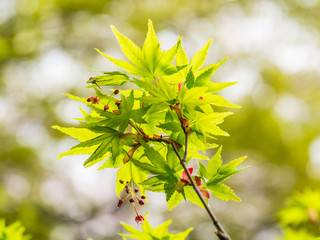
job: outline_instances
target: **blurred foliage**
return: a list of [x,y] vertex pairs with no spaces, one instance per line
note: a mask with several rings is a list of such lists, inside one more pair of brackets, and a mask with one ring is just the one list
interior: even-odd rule
[[28,235],[25,235],[24,232],[25,232],[25,228],[22,226],[20,222],[15,222],[8,226],[6,226],[5,221],[2,219],[0,219],[0,239],[3,240],[28,240],[32,238]]
[[126,240],[128,236],[128,238],[142,240],[184,240],[193,229],[192,227],[188,229],[183,232],[177,233],[172,234],[168,232],[168,228],[172,221],[170,220],[164,223],[163,223],[155,228],[152,228],[152,227],[146,218],[142,226],[142,231],[138,230],[135,228],[127,224],[123,223],[120,223],[124,226],[123,227],[131,234],[119,233],[123,238],[123,240]]
[[[106,70],[116,70],[99,58],[93,48],[119,51],[107,25],[112,24],[117,26],[137,43],[142,43],[148,18],[152,19],[156,29],[164,37],[170,38],[170,32],[182,35],[189,46],[195,46],[194,52],[209,38],[213,38],[213,52],[209,53],[216,62],[229,54],[230,58],[218,72],[214,80],[240,81],[226,97],[237,96],[241,90],[242,81],[248,91],[243,96],[232,101],[244,107],[224,122],[223,126],[233,137],[226,139],[222,137],[217,140],[224,145],[224,159],[231,159],[240,154],[247,154],[250,167],[245,174],[234,180],[235,190],[242,193],[243,204],[225,207],[221,202],[212,200],[215,210],[232,235],[240,239],[263,239],[263,233],[278,235],[275,214],[283,205],[284,199],[292,192],[310,187],[319,189],[319,165],[314,164],[317,154],[317,145],[313,145],[320,135],[320,100],[318,90],[320,86],[320,76],[317,65],[320,25],[320,2],[316,0],[305,1],[301,0],[260,1],[240,0],[226,1],[218,0],[213,3],[209,0],[191,1],[184,0],[158,1],[140,0],[95,1],[77,0],[68,1],[56,0],[1,0],[0,5],[0,192],[0,215],[10,224],[20,219],[35,239],[61,240],[56,236],[67,233],[70,239],[84,239],[90,236],[96,239],[117,239],[116,232],[121,230],[117,221],[125,218],[126,210],[114,211],[111,198],[102,203],[78,192],[67,174],[73,174],[72,170],[66,171],[55,162],[56,154],[73,145],[66,141],[64,148],[60,145],[63,135],[49,129],[52,124],[66,125],[62,119],[68,119],[75,106],[70,106],[62,94],[67,92],[84,96],[83,87],[90,74],[87,67]],[[190,233],[189,239],[203,239],[203,234],[211,235],[208,220],[202,213],[192,212],[192,216],[182,215],[184,208],[165,213],[167,218],[173,218],[172,228],[183,232],[184,221],[198,227]],[[268,16],[277,21],[271,30],[272,37],[280,30],[281,37],[269,40],[259,49],[254,43],[271,36],[262,35],[270,26]],[[300,69],[292,67],[289,72],[278,63],[289,63],[295,62],[308,64]],[[110,226],[115,230],[97,231],[93,226],[106,220],[103,230]],[[245,68],[254,72],[254,84],[248,80],[252,75],[244,73]],[[284,54],[292,44],[293,53],[285,59]],[[86,214],[75,215],[71,210],[78,208]],[[246,30],[255,25],[254,36]],[[52,193],[57,193],[56,205],[52,199]],[[54,189],[59,184],[68,190]],[[305,44],[313,44],[317,49],[309,48]],[[51,193],[46,191],[46,186],[53,188]],[[300,55],[305,50],[310,52],[306,55]],[[246,40],[240,44],[240,37]],[[100,215],[106,215],[105,220]]]
[[297,193],[287,200],[287,206],[283,209],[278,212],[279,222],[285,229],[284,232],[284,240],[313,239],[320,236],[320,190],[307,190],[301,193]]

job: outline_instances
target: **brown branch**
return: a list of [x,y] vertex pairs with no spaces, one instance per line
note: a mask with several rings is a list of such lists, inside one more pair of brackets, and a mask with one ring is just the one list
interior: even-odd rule
[[187,156],[188,152],[188,139],[189,133],[186,129],[182,124],[182,128],[185,134],[185,149],[184,156],[182,159],[175,145],[172,142],[171,144],[176,154],[179,159],[182,166],[190,181],[192,186],[203,204],[213,223],[217,230],[215,233],[218,237],[221,240],[231,240],[230,236],[227,233],[223,228],[221,224],[215,215],[211,210],[199,189],[196,185],[187,168],[186,163]]

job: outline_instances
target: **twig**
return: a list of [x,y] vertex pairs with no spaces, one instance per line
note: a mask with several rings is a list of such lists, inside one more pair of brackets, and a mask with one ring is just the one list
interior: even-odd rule
[[206,201],[196,185],[187,168],[186,163],[187,156],[188,152],[188,140],[189,132],[187,132],[185,127],[182,125],[183,130],[185,134],[185,149],[184,156],[182,159],[175,145],[172,142],[171,145],[180,161],[180,163],[184,169],[184,170],[188,177],[194,189],[204,206],[217,230],[215,233],[218,237],[221,240],[231,240],[230,236],[227,233],[223,228],[221,224],[206,202]]

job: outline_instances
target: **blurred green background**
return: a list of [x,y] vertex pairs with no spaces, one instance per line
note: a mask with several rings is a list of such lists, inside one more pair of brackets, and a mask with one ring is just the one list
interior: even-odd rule
[[[206,63],[217,62],[230,55],[229,60],[215,73],[213,81],[236,81],[240,82],[221,93],[234,103],[244,106],[227,119],[221,127],[230,133],[231,137],[220,137],[218,142],[224,145],[223,157],[227,161],[239,156],[248,155],[247,165],[252,166],[228,181],[242,200],[241,204],[210,199],[210,204],[218,217],[235,240],[265,240],[274,239],[281,234],[275,214],[284,206],[286,197],[296,190],[319,188],[320,174],[320,0],[241,0],[237,1],[209,0],[112,0],[0,0],[0,218],[5,218],[9,224],[19,219],[37,240],[80,240],[91,237],[97,240],[120,239],[115,233],[123,230],[118,221],[125,221],[133,226],[134,214],[130,207],[116,208],[117,200],[115,193],[115,170],[105,169],[97,172],[96,167],[85,169],[81,166],[85,157],[65,157],[58,164],[55,159],[59,153],[68,150],[75,142],[49,127],[55,124],[69,126],[76,125],[75,118],[81,115],[77,104],[62,94],[70,93],[85,97],[92,95],[92,89],[85,89],[87,78],[98,73],[93,70],[116,70],[117,68],[94,51],[95,46],[114,57],[124,58],[110,29],[109,24],[114,25],[123,33],[141,45],[146,34],[148,18],[152,19],[163,49],[167,49],[174,44],[178,35],[183,36],[183,45],[190,57],[211,37],[213,41]],[[182,231],[191,226],[195,227],[188,239],[215,239],[210,220],[203,210],[186,202],[169,212],[163,195],[148,195],[149,203],[139,210],[143,214],[150,211],[149,221],[155,225],[169,219],[173,219],[171,231]]]

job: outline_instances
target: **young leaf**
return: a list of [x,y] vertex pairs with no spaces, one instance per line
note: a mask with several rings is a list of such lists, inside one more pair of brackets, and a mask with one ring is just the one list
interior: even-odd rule
[[199,197],[192,187],[193,186],[185,186],[184,189],[185,197],[194,204],[195,204],[201,207],[202,208],[204,208],[204,206]]
[[170,211],[176,206],[183,200],[183,195],[177,191],[175,191],[167,202],[168,208],[169,212]]
[[142,55],[141,49],[136,45],[127,37],[120,33],[115,27],[111,25],[111,28],[113,32],[117,39],[122,51],[128,59],[131,62],[137,66],[144,68],[142,62],[143,60],[141,59]]
[[221,166],[222,165],[221,154],[222,147],[220,147],[214,156],[208,161],[207,166],[207,177],[205,178],[209,179],[213,177],[217,172],[218,170]]
[[147,220],[145,214],[144,218],[145,218],[144,222],[142,226],[142,231],[136,229],[129,225],[122,222],[121,223],[123,226],[130,234],[118,233],[122,236],[140,240],[185,240],[187,236],[193,229],[194,228],[190,228],[183,232],[172,234],[168,232],[168,227],[171,223],[172,221],[170,220],[160,225],[155,228],[153,228]]
[[160,45],[156,36],[153,26],[152,22],[149,18],[148,23],[148,29],[147,36],[143,45],[142,52],[143,55],[148,64],[149,71],[152,77],[154,73],[159,60],[160,54],[161,54]]
[[231,189],[227,186],[223,184],[209,184],[207,186],[211,193],[216,197],[224,201],[228,201],[231,200],[239,202],[241,201],[234,193],[232,189]]
[[203,65],[207,55],[208,50],[212,41],[211,38],[193,57],[191,60],[190,65],[191,65],[194,72],[195,72]]
[[56,126],[58,125],[53,125],[52,128],[60,131],[61,132],[66,134],[82,142],[87,140],[92,139],[98,136],[100,135],[86,128],[79,128],[69,127],[71,128]]
[[122,85],[128,81],[129,79],[129,77],[125,74],[118,71],[113,71],[115,72],[105,72],[106,75],[96,76],[91,78],[86,82],[94,84],[96,83],[100,86],[117,86]]

